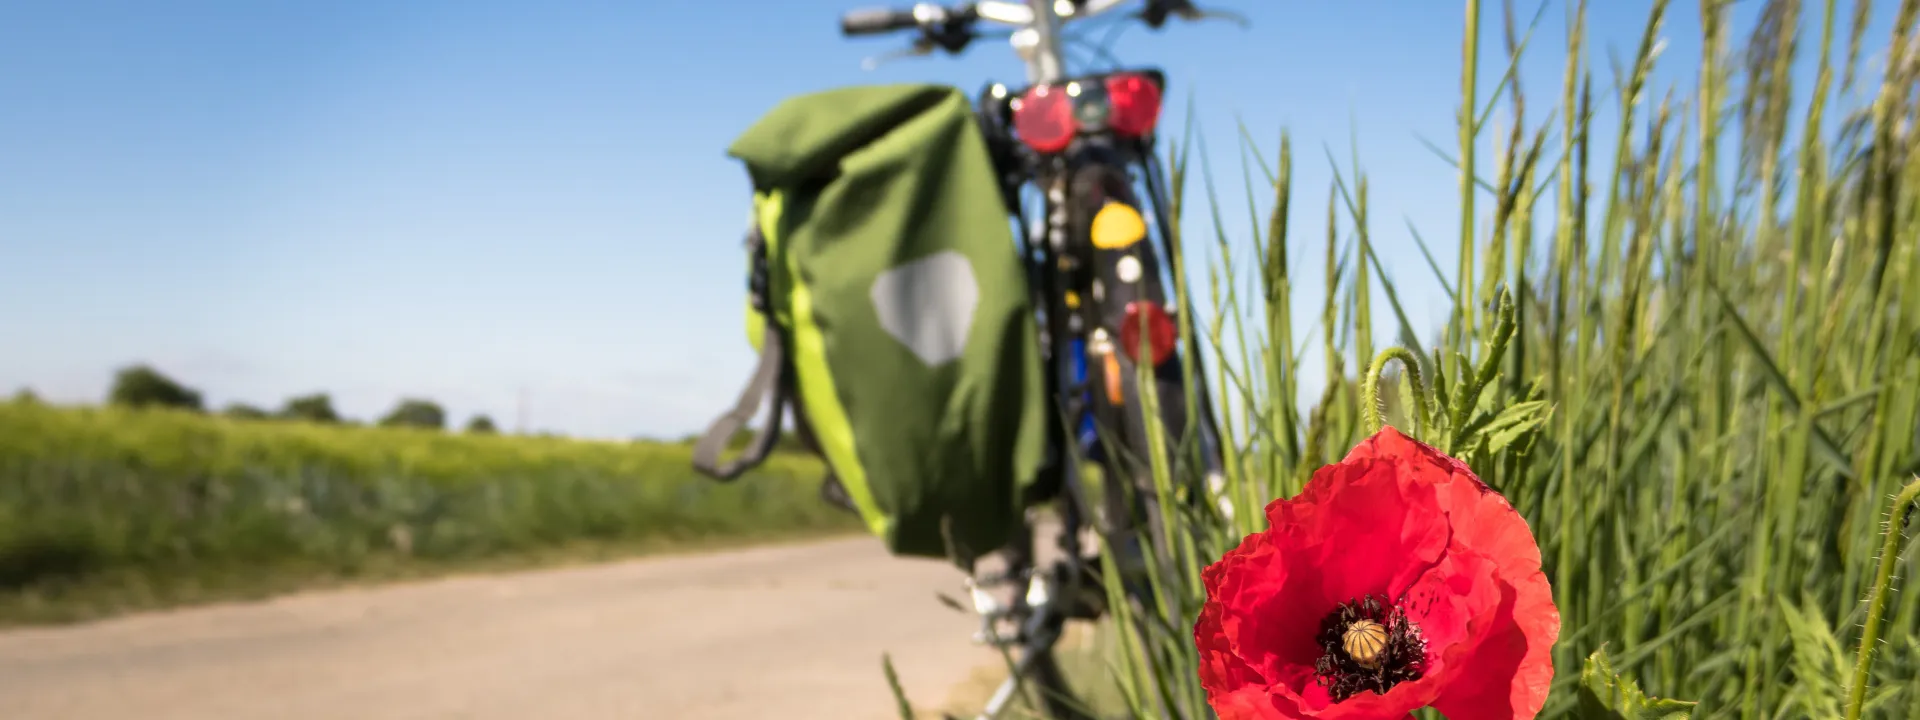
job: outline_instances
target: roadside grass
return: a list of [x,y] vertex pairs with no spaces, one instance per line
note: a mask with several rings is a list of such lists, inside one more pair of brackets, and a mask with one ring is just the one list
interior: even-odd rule
[[0,403],[0,625],[82,620],[131,610],[249,598],[317,587],[734,546],[750,543],[862,531],[855,517],[819,501],[820,464],[804,457],[778,456],[736,482],[720,484],[691,470],[689,448],[677,443],[601,442],[514,436],[457,435],[411,430],[235,420],[176,412],[54,407],[34,402]]
[[[1080,703],[1099,718],[1126,718],[1127,705],[1112,674],[1110,663],[1116,659],[1116,634],[1110,623],[1070,622],[1054,652],[1068,685]],[[1008,675],[1005,665],[984,665],[976,669],[971,676],[954,687],[946,703],[938,708],[922,711],[920,716],[937,720],[945,713],[960,718],[971,718],[977,715]],[[1010,703],[1002,716],[1008,718],[1044,718],[1030,696],[1023,694]]]

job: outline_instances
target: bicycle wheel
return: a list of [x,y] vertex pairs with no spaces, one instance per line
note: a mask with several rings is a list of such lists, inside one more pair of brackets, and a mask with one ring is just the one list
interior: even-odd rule
[[[1140,163],[1147,179],[1145,191],[1136,193],[1128,167],[1106,156],[1077,167],[1071,183],[1076,232],[1086,239],[1094,285],[1093,312],[1114,343],[1094,374],[1095,404],[1112,434],[1103,464],[1110,479],[1103,488],[1110,522],[1109,547],[1117,549],[1133,619],[1131,630],[1147,646],[1191,643],[1190,608],[1181,606],[1180,593],[1158,596],[1146,573],[1157,570],[1162,589],[1177,585],[1184,575],[1174,547],[1194,516],[1213,512],[1208,493],[1209,480],[1224,468],[1197,345],[1183,342],[1174,318],[1178,313],[1168,308],[1172,290],[1161,269],[1168,253],[1178,253],[1165,213],[1168,207],[1149,158]],[[1162,246],[1134,236],[1148,230],[1142,196],[1149,198]],[[1100,224],[1123,219],[1139,223],[1122,232]],[[1165,478],[1156,481],[1153,455],[1159,453]],[[1173,708],[1161,706],[1157,712],[1177,717]],[[1160,699],[1143,698],[1153,708]],[[1157,421],[1159,432],[1153,432],[1149,421]]]
[[[1196,468],[1189,446],[1189,406],[1177,328],[1172,326],[1159,254],[1146,238],[1143,207],[1135,193],[1125,165],[1112,155],[1096,154],[1075,168],[1070,184],[1071,214],[1075,234],[1087,240],[1092,354],[1100,359],[1088,369],[1097,424],[1109,432],[1101,464],[1106,475],[1104,504],[1110,530],[1122,538],[1135,537],[1157,548],[1167,548],[1166,519],[1162,517],[1152,470],[1153,437],[1150,433],[1138,359],[1150,363],[1151,387],[1157,400],[1161,446],[1171,481],[1166,490],[1194,496],[1205,468]],[[1138,356],[1141,318],[1147,319],[1148,356]],[[1137,238],[1132,229],[1116,230],[1096,226],[1115,223],[1139,223]]]
[[1043,706],[1042,710],[1050,720],[1094,720],[1093,716],[1087,713],[1079,692],[1071,687],[1054,651],[1049,649],[1035,655],[1027,676],[1034,684],[1035,695]]
[[[1075,591],[1077,562],[1064,556],[1033,564],[1040,555],[1034,545],[1036,533],[1022,532],[1025,548],[1010,556],[1032,564],[1009,568],[1009,572],[1032,571],[1033,575],[1014,599],[1009,617],[1017,622],[1017,634],[1006,648],[1013,665],[1009,675],[976,718],[1029,717],[1036,715],[1052,720],[1094,720],[1095,716],[1085,703],[1083,694],[1062,668],[1059,658],[1059,643],[1065,632],[1068,619],[1088,618],[1073,612],[1070,594]],[[1043,590],[1036,595],[1035,586]]]

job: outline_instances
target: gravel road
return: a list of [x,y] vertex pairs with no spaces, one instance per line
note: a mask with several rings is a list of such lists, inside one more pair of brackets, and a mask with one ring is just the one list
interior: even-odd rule
[[862,537],[758,549],[300,595],[268,601],[137,615],[84,625],[0,632],[0,717],[8,720],[207,719],[316,720],[591,718],[864,720],[897,717],[880,665],[881,652],[891,652],[903,685],[918,706],[937,707],[974,670],[999,660],[994,652],[969,643],[975,620],[938,604],[934,591],[960,597],[959,572],[939,562],[890,558],[875,539]]

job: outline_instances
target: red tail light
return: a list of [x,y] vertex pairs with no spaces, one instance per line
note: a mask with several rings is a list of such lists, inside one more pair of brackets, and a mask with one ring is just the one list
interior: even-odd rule
[[1107,123],[1117,132],[1128,137],[1143,137],[1151,131],[1156,123],[1162,100],[1160,88],[1147,76],[1132,73],[1110,75],[1106,80],[1107,93],[1111,107]]
[[1013,108],[1015,130],[1022,142],[1041,153],[1056,153],[1066,148],[1077,130],[1071,100],[1062,88],[1042,85],[1029,90]]
[[1177,331],[1172,320],[1159,304],[1147,301],[1135,301],[1127,304],[1119,332],[1121,348],[1133,362],[1139,363],[1141,321],[1144,313],[1148,333],[1147,338],[1154,366],[1160,365],[1174,352],[1177,339]]
[[[1137,138],[1147,136],[1156,125],[1162,102],[1162,93],[1158,84],[1145,74],[1125,72],[1106,76],[1100,87],[1077,93],[1067,92],[1072,85],[1038,86],[1029,90],[1012,105],[1014,127],[1021,141],[1038,152],[1052,154],[1065,150],[1077,133],[1083,130],[1096,132],[1110,130],[1124,137]],[[1084,127],[1079,118],[1084,113],[1086,121]]]

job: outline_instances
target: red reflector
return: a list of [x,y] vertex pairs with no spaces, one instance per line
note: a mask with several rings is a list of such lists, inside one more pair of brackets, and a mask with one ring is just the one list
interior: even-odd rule
[[1174,351],[1177,338],[1177,331],[1172,320],[1159,304],[1146,301],[1135,301],[1127,304],[1123,321],[1119,330],[1121,348],[1131,360],[1137,363],[1140,343],[1141,320],[1144,312],[1147,325],[1147,337],[1152,355],[1152,365],[1157,366],[1164,362]]
[[1111,110],[1107,123],[1117,132],[1128,137],[1142,137],[1148,134],[1156,124],[1162,101],[1160,88],[1148,77],[1134,73],[1122,73],[1109,76],[1106,82]]
[[1062,89],[1042,85],[1029,90],[1021,99],[1014,111],[1014,126],[1019,138],[1030,147],[1041,153],[1056,153],[1066,148],[1073,138],[1076,128],[1071,100]]

